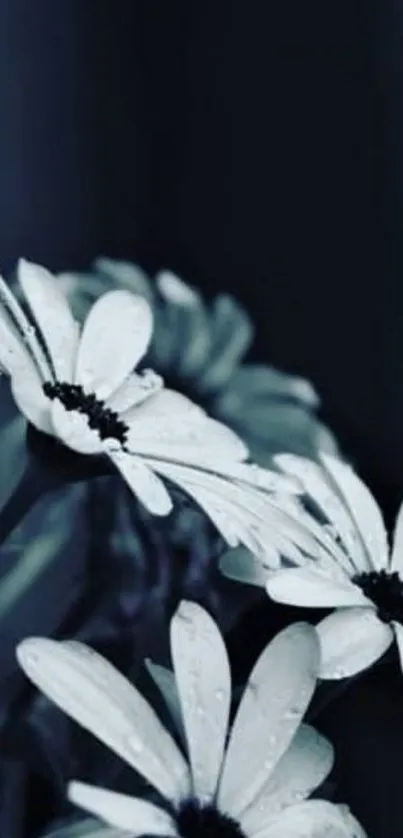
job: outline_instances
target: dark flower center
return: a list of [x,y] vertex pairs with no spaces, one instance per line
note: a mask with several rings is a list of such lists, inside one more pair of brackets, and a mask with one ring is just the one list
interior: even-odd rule
[[90,428],[97,430],[101,439],[114,438],[124,445],[127,438],[128,426],[120,419],[118,414],[106,406],[102,400],[97,399],[94,393],[86,394],[81,386],[64,382],[45,382],[43,389],[46,396],[52,400],[58,398],[64,406],[67,411],[75,411],[84,414],[88,417],[88,423]]
[[384,570],[356,575],[353,579],[354,583],[359,586],[364,593],[376,606],[379,619],[386,623],[393,621],[403,622],[403,582],[397,572],[389,573]]
[[237,822],[228,816],[219,812],[213,805],[207,805],[203,806],[194,800],[189,800],[182,805],[176,817],[178,831],[181,838],[246,838]]

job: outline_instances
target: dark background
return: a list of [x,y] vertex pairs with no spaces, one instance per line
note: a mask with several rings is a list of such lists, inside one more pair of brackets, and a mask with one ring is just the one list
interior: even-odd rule
[[[403,13],[399,0],[244,2],[240,0],[203,0],[199,3],[159,0],[70,0],[61,4],[50,0],[2,0],[0,7],[0,264],[8,272],[20,254],[45,263],[54,270],[85,267],[97,253],[136,260],[151,271],[166,265],[207,291],[230,289],[245,303],[259,326],[255,356],[311,377],[324,398],[326,416],[392,521],[403,492],[403,354],[402,305]],[[402,834],[400,808],[403,749],[403,695],[400,685],[378,681],[362,685],[362,697],[342,700],[333,739],[339,739],[348,798],[376,837],[395,838]]]

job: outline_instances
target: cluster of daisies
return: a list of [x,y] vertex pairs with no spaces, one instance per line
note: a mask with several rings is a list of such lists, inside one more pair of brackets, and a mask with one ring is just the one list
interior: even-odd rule
[[[321,789],[333,766],[333,746],[303,720],[319,680],[349,678],[375,663],[395,642],[403,665],[403,512],[399,515],[391,551],[380,511],[371,493],[341,456],[334,438],[317,417],[318,397],[308,381],[244,360],[254,334],[247,314],[229,295],[219,295],[209,303],[170,272],[162,272],[152,280],[132,264],[101,259],[90,273],[53,276],[43,268],[21,260],[15,285],[0,280],[0,368],[9,379],[12,396],[19,413],[18,428],[30,457],[53,474],[66,475],[66,458],[72,463],[68,479],[89,482],[95,477],[118,474],[137,511],[143,508],[165,535],[178,507],[193,505],[220,536],[222,547],[216,566],[227,579],[264,589],[271,600],[296,606],[322,608],[330,612],[316,627],[300,621],[279,633],[261,653],[241,694],[231,688],[230,666],[221,630],[204,607],[182,598],[170,621],[170,666],[147,659],[145,665],[170,718],[165,726],[142,693],[89,645],[77,641],[30,637],[17,645],[17,660],[30,681],[77,723],[90,732],[144,779],[143,792],[135,796],[73,780],[68,785],[67,798],[89,817],[70,815],[51,835],[108,838],[155,835],[189,838],[360,838],[365,833],[348,808],[310,794]],[[25,509],[23,475],[21,484],[0,515]]]

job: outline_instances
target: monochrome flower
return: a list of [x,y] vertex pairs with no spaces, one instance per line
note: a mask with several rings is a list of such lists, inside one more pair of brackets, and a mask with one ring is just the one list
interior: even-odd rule
[[364,832],[347,809],[321,800],[307,800],[312,791],[322,783],[333,765],[333,751],[329,743],[301,720],[314,692],[319,664],[319,645],[314,628],[302,623],[287,628],[268,645],[254,667],[227,740],[231,697],[230,667],[223,640],[214,621],[198,605],[183,601],[171,622],[171,649],[186,745],[187,759],[141,694],[101,656],[82,644],[37,638],[26,639],[17,649],[18,660],[28,676],[48,697],[143,776],[163,797],[165,806],[76,781],[69,784],[69,799],[112,827],[134,836],[157,835],[203,838],[222,835],[226,838],[311,838],[325,834],[334,838],[362,838]]
[[317,543],[313,550],[300,549],[303,556],[296,566],[272,572],[258,559],[250,559],[245,552],[224,558],[222,570],[229,576],[265,586],[273,600],[298,606],[337,609],[317,625],[322,649],[321,678],[333,679],[351,676],[369,666],[382,656],[395,639],[403,669],[403,505],[398,515],[392,549],[388,548],[388,540],[380,509],[369,490],[349,466],[329,456],[322,456],[322,467],[310,461],[288,455],[281,455],[275,459],[285,473],[299,479],[310,502],[314,504],[322,520],[322,524],[295,504],[293,513]]
[[280,475],[243,462],[248,454],[246,446],[234,432],[207,416],[204,410],[179,393],[163,388],[162,377],[149,370],[133,371],[146,351],[152,332],[152,311],[145,299],[122,289],[108,292],[94,302],[81,331],[55,278],[43,268],[21,260],[17,276],[30,314],[29,318],[2,279],[0,285],[0,366],[10,377],[14,400],[29,422],[39,430],[58,439],[69,448],[84,455],[106,455],[122,475],[135,495],[154,515],[166,515],[172,510],[172,499],[160,477],[178,485],[202,507],[229,543],[244,543],[259,550],[259,528],[261,523],[267,530],[274,514],[270,506],[270,493],[274,491],[298,492],[297,484]]
[[154,313],[155,327],[146,357],[146,364],[163,376],[167,384],[205,407],[210,415],[223,422],[238,433],[246,442],[254,459],[262,465],[269,463],[273,453],[288,451],[305,456],[315,456],[319,449],[337,455],[337,444],[331,433],[315,416],[320,401],[313,387],[307,380],[285,373],[265,364],[246,363],[245,358],[253,339],[254,329],[247,312],[231,295],[220,293],[208,304],[196,289],[186,284],[170,271],[162,271],[152,280],[137,266],[128,262],[103,259],[96,260],[91,272],[78,274],[66,273],[60,275],[59,281],[78,317],[83,320],[90,305],[99,295],[113,287],[125,288],[147,299]]

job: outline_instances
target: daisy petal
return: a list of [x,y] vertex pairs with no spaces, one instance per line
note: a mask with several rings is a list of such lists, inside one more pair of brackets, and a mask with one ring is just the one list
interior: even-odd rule
[[183,720],[180,700],[174,674],[173,672],[165,667],[155,663],[150,659],[146,658],[145,663],[146,668],[160,692],[163,698],[177,729],[182,741],[185,741],[185,735],[183,725]]
[[105,294],[93,305],[85,322],[78,350],[75,377],[75,383],[82,385],[85,389],[95,392],[98,398],[105,400],[119,387],[133,370],[146,351],[152,332],[152,313],[147,301],[122,290],[116,290]]
[[306,492],[320,508],[341,538],[344,545],[356,569],[362,572],[371,570],[371,561],[356,524],[344,502],[339,496],[323,468],[310,460],[288,454],[281,454],[274,458],[276,464],[288,474],[300,480]]
[[172,819],[167,812],[147,801],[80,782],[72,781],[68,787],[68,798],[74,804],[97,816],[108,824],[130,832],[133,837],[145,835],[156,836],[177,836],[177,832]]
[[315,688],[320,659],[318,638],[314,629],[307,624],[297,623],[283,631],[268,645],[256,663],[244,692],[233,726],[228,746],[218,794],[219,805],[225,811],[229,811],[237,819],[259,793],[289,745],[301,721]]
[[194,289],[170,271],[164,270],[157,274],[155,281],[159,291],[164,298],[177,306],[190,307],[200,300],[199,296]]
[[247,364],[238,368],[231,379],[231,391],[242,393],[245,402],[258,401],[261,405],[266,401],[275,402],[286,402],[292,399],[303,404],[306,408],[318,408],[319,398],[311,382],[305,379],[281,372],[275,368],[264,364]]
[[212,357],[200,379],[200,383],[203,389],[213,391],[223,386],[232,375],[234,370],[241,360],[250,346],[253,336],[253,326],[247,313],[231,295],[221,294],[214,298],[211,318],[213,333]]
[[90,732],[143,776],[168,799],[175,801],[182,799],[189,789],[189,778],[187,766],[177,747],[147,702],[133,686],[110,664],[90,648],[78,642],[61,642],[40,638],[29,638],[20,643],[17,649],[18,660],[25,673],[44,694],[80,725]]
[[337,679],[349,677],[369,667],[384,654],[393,641],[393,633],[391,627],[382,622],[377,616],[374,608],[348,608],[337,610],[318,624],[317,629],[321,644],[321,650],[322,662],[320,674],[321,679]]
[[241,825],[245,834],[252,835],[262,830],[268,820],[286,808],[309,797],[314,790],[319,787],[329,774],[333,766],[334,754],[331,743],[310,726],[302,724],[296,733],[289,747],[280,760],[258,797],[242,816]]
[[[0,364],[1,370],[14,377],[27,372],[27,366],[30,368],[33,363],[31,356],[24,344],[22,336],[6,312],[0,308]],[[39,373],[34,366],[38,379],[40,380]]]
[[[203,299],[195,290],[171,273],[164,271],[156,276],[156,285],[165,303],[165,308],[161,313],[153,338],[153,357],[157,359],[165,370],[169,364],[174,364],[177,375],[186,380],[196,379],[209,363],[211,348],[210,319]],[[171,330],[169,336],[167,335],[171,322],[177,320],[180,331],[182,349],[178,353],[176,341],[171,338],[176,333]],[[169,341],[173,347],[166,357],[166,348]]]
[[[219,558],[219,566],[222,573],[228,578],[244,583],[261,587],[265,587],[267,580],[267,567],[243,547],[238,547],[227,551]],[[273,548],[267,548],[267,564],[274,568],[279,562],[278,552]]]
[[365,832],[346,806],[333,804],[322,800],[310,800],[290,807],[281,813],[268,827],[251,834],[249,838],[325,838],[366,838]]
[[400,665],[403,672],[403,626],[395,620],[393,625],[397,646],[399,657]]
[[109,286],[113,282],[118,286],[124,288],[133,294],[139,295],[147,299],[150,297],[150,284],[147,276],[143,270],[137,265],[123,260],[115,260],[105,257],[98,257],[94,263],[94,267],[98,274],[106,278]]
[[[214,475],[186,467],[158,461],[148,460],[147,464],[156,471],[182,488],[205,511],[229,546],[235,547],[242,543],[253,553],[267,555],[267,545],[271,536],[269,525],[265,526],[259,510],[260,499],[256,510],[253,492]],[[270,505],[267,501],[267,519],[270,515]]]
[[86,818],[77,822],[69,823],[46,834],[45,838],[132,838],[133,832],[129,833],[125,832],[118,828],[110,827],[103,825],[98,819]]
[[130,425],[129,446],[135,453],[184,462],[193,457],[202,461],[204,457],[212,463],[218,458],[218,462],[228,460],[242,461],[248,456],[247,447],[235,433],[220,422],[211,419],[200,408],[185,397],[168,390],[163,390],[134,412],[132,416],[125,415],[124,420]]
[[389,551],[387,535],[381,512],[377,503],[367,487],[354,472],[352,468],[336,458],[322,454],[322,460],[346,500],[352,516],[360,533],[374,569],[379,570],[387,567]]
[[303,607],[334,607],[354,605],[365,605],[369,603],[361,590],[351,582],[347,575],[335,567],[334,576],[322,571],[317,566],[309,567],[287,568],[269,573],[266,582],[266,590],[270,597],[275,601]]
[[190,760],[194,794],[202,802],[210,802],[215,793],[222,763],[228,724],[231,694],[231,679],[227,653],[220,633],[214,621],[201,607],[194,603],[182,601],[172,621],[170,630],[171,648],[177,685],[181,704]]
[[38,372],[32,360],[27,356],[24,360],[24,365],[21,365],[19,373],[11,377],[11,389],[16,405],[27,420],[38,429],[48,434],[53,434],[53,424],[51,418],[51,403],[45,395],[42,388],[42,383]]
[[[14,332],[14,336],[18,337],[20,343],[25,344],[30,355],[34,362],[43,382],[52,378],[52,372],[42,347],[39,341],[34,327],[26,315],[18,301],[1,276],[0,278],[1,320]],[[4,332],[4,325],[2,329]]]
[[108,408],[118,413],[125,414],[122,418],[126,423],[130,423],[131,414],[132,410],[137,408],[143,402],[160,391],[163,386],[163,380],[159,375],[150,370],[145,370],[142,374],[132,373],[113,394],[107,401]]
[[167,388],[163,388],[140,406],[136,410],[132,421],[138,429],[140,439],[142,430],[146,440],[150,436],[148,428],[150,422],[163,423],[174,428],[179,421],[181,427],[192,427],[206,420],[206,414],[204,410],[189,399],[181,394]]
[[399,510],[395,526],[393,541],[393,547],[391,555],[390,564],[392,572],[395,571],[403,576],[403,502]]
[[72,381],[75,359],[79,336],[79,327],[72,314],[66,297],[58,286],[58,281],[51,273],[44,268],[21,259],[18,266],[18,278],[34,318],[40,329],[50,356],[54,370],[57,379],[68,382]]
[[77,411],[68,411],[59,399],[55,398],[50,404],[50,413],[53,431],[56,436],[67,446],[73,450],[83,454],[103,454],[103,448],[99,433],[94,429],[90,428],[88,422],[88,417],[84,414]]
[[163,483],[153,472],[151,469],[138,458],[120,449],[105,446],[105,450],[108,456],[120,472],[132,491],[145,507],[154,515],[166,516],[171,512],[173,505],[170,496]]

